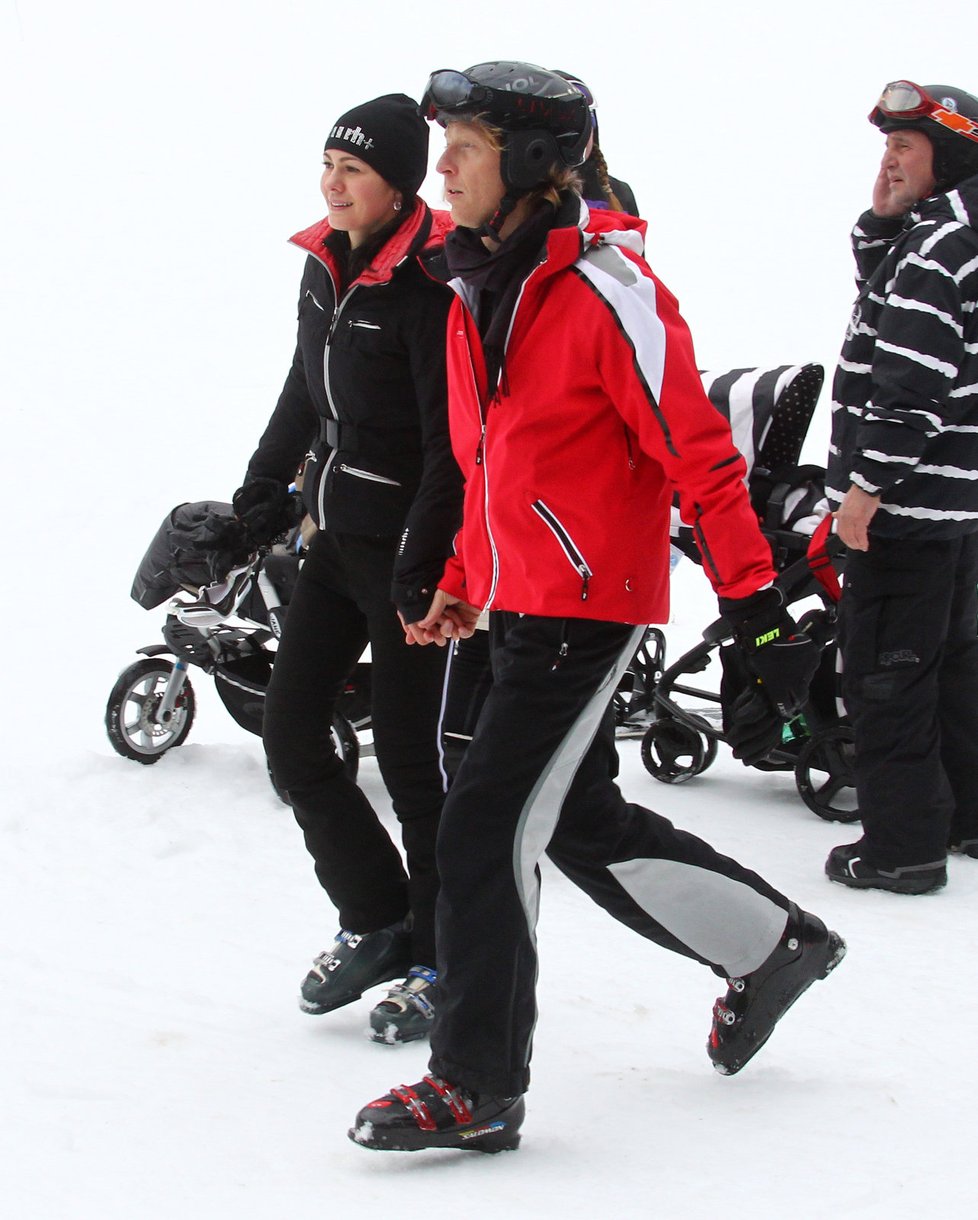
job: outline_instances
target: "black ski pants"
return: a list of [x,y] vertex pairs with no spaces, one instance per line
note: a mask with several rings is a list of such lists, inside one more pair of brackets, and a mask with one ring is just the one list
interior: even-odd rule
[[[289,607],[266,698],[263,731],[264,744],[276,782],[288,792],[318,878],[337,909],[341,928],[360,933],[375,931],[413,914],[413,951],[416,963],[435,966],[434,909],[438,886],[434,845],[446,785],[438,739],[448,648],[408,646],[389,593],[397,540],[318,533],[312,542]],[[370,647],[373,737],[378,764],[399,824],[408,868],[361,788],[347,777],[330,737],[333,712],[342,687],[368,643]]]
[[875,867],[917,865],[943,861],[948,843],[978,836],[978,533],[955,538],[921,541],[872,537],[868,552],[848,552],[840,617],[844,701],[854,729],[856,790],[863,827],[863,859]]
[[431,1041],[431,1070],[447,1079],[484,1095],[511,1096],[526,1090],[535,1018],[536,929],[540,884],[538,864],[544,850],[561,870],[613,916],[647,938],[733,977],[754,971],[775,949],[786,924],[789,901],[757,876],[653,812],[625,801],[614,780],[616,762],[613,727],[604,712],[642,637],[642,629],[616,623],[492,613],[490,627],[493,684],[446,801],[437,845],[442,884],[437,911],[439,998]]

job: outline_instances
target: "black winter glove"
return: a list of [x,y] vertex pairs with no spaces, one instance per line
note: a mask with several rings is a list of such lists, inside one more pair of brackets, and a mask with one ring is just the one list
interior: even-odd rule
[[734,629],[736,644],[748,676],[746,688],[725,709],[725,734],[735,756],[749,765],[762,759],[780,744],[782,723],[797,715],[806,701],[809,684],[818,664],[818,647],[809,636],[799,631],[793,618],[785,610],[781,590],[771,587],[744,599],[720,599],[720,612]]
[[246,529],[255,546],[268,545],[276,537],[291,530],[301,520],[303,513],[301,499],[297,494],[291,494],[287,486],[278,479],[263,477],[249,478],[232,496],[232,505],[236,516]]
[[211,583],[223,581],[231,569],[247,563],[255,552],[256,547],[245,525],[234,517],[212,513],[196,528],[191,548],[201,555],[206,561]]

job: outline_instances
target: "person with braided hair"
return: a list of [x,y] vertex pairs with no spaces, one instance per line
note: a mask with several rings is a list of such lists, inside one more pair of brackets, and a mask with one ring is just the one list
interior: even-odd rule
[[588,86],[575,74],[557,70],[557,74],[575,86],[587,101],[592,129],[592,137],[585,160],[577,169],[581,182],[581,194],[589,207],[605,208],[635,216],[640,215],[634,193],[627,182],[611,176],[599,142],[599,130],[594,95]]

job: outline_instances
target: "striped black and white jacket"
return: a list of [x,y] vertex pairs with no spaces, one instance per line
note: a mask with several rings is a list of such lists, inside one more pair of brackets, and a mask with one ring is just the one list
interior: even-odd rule
[[882,498],[871,531],[886,536],[947,537],[978,531],[978,230],[978,176],[950,191],[921,202],[905,221],[886,220],[865,212],[852,232],[859,291],[834,379],[832,432],[826,489],[829,500],[838,504],[852,484]]

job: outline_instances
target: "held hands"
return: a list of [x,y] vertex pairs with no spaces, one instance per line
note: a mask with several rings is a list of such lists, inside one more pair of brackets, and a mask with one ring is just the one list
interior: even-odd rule
[[399,614],[408,644],[426,645],[432,643],[443,648],[449,641],[467,638],[474,633],[479,615],[479,609],[437,588],[426,617],[411,624],[405,623],[403,617]]

